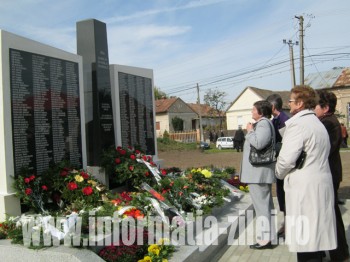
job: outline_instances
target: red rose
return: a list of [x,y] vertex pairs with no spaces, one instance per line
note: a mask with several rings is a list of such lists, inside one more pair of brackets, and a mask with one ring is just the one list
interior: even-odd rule
[[174,184],[173,180],[172,182],[168,185],[172,187]]
[[70,182],[67,184],[67,188],[72,191],[78,188],[77,184],[74,182]]
[[149,176],[150,174],[147,170],[145,173],[145,176]]
[[146,155],[145,155],[143,157],[142,155],[142,159],[145,161],[148,161],[148,159]]
[[121,163],[121,159],[120,158],[116,158],[115,161],[116,164],[120,164]]
[[63,170],[60,172],[60,176],[64,177],[68,175],[68,171],[67,170]]
[[133,160],[137,159],[136,158],[136,156],[134,155],[130,155],[130,158]]
[[30,188],[26,188],[25,190],[25,194],[28,195],[32,194],[32,189]]
[[134,166],[129,166],[129,170],[132,171],[134,170]]
[[24,182],[27,184],[31,181],[30,178],[26,178],[25,177]]
[[138,154],[142,153],[138,150],[135,150],[136,155],[137,154]]
[[120,196],[122,198],[126,201],[131,201],[132,199],[132,198],[129,193],[128,193],[124,191],[124,192],[121,193]]
[[121,148],[120,153],[121,155],[125,155],[126,154],[126,150],[122,149]]
[[45,185],[42,185],[42,188],[41,186],[42,190],[47,191],[48,189],[49,188]]
[[89,178],[89,174],[85,172],[81,172],[81,176],[85,179],[88,179]]
[[156,166],[156,164],[152,161],[150,161],[151,166]]
[[87,195],[91,195],[93,193],[93,189],[89,186],[85,187],[82,189],[83,194],[89,196]]
[[28,178],[31,180],[31,181],[35,179],[35,176],[33,175]]
[[118,151],[119,151],[123,148],[120,146],[119,146],[115,149]]
[[152,161],[152,156],[148,156],[148,161]]
[[162,169],[161,170],[161,173],[164,177],[167,173],[166,170]]

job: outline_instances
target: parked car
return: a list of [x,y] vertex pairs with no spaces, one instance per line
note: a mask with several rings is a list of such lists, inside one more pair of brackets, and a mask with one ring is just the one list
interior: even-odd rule
[[220,150],[224,148],[232,148],[233,150],[234,146],[234,141],[232,137],[221,137],[217,139],[216,144],[216,148],[220,149]]
[[209,149],[210,147],[209,143],[202,141],[200,143],[200,148],[203,149]]

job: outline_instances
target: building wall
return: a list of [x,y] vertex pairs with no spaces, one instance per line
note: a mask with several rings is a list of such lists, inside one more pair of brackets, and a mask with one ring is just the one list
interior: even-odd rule
[[341,88],[343,89],[332,88],[332,92],[334,92],[337,97],[337,105],[336,109],[340,114],[345,116],[344,118],[340,118],[339,121],[345,124],[348,129],[350,126],[350,109],[349,111],[350,103],[350,87],[348,88]]
[[173,128],[171,119],[175,118],[173,117],[178,117],[184,120],[184,124],[183,129],[184,131],[193,130],[192,127],[192,120],[197,118],[197,117],[196,113],[185,112],[180,114],[178,113],[171,113],[173,112],[169,113],[169,123],[170,131],[173,132],[174,130]]
[[251,111],[254,103],[259,100],[263,99],[259,96],[249,88],[247,88],[245,92],[241,94],[241,95],[235,102],[227,111],[226,114],[227,130],[237,130],[239,125],[241,125],[244,130],[247,124],[248,123],[254,121],[251,117]]
[[158,130],[156,130],[156,136],[158,137],[162,137],[165,130],[167,130],[169,133],[169,117],[168,113],[165,113],[161,114],[157,114],[156,117],[156,122],[159,122],[160,129]]

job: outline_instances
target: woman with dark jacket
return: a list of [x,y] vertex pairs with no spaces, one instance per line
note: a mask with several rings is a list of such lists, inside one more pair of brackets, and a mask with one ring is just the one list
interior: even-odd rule
[[338,204],[338,196],[337,192],[341,181],[342,181],[342,165],[339,151],[342,143],[342,137],[341,126],[337,118],[334,114],[337,102],[337,99],[334,93],[323,90],[319,90],[318,93],[319,98],[315,110],[316,115],[324,125],[328,133],[331,146],[328,159],[332,176],[335,204],[334,203],[336,221],[337,235],[337,241],[338,245],[336,249],[329,251],[331,260],[334,261],[344,261],[349,258],[349,252],[346,240],[345,230],[340,210]]
[[[257,166],[250,163],[249,158],[250,151],[252,146],[259,150],[263,149],[272,143],[272,140],[275,136],[274,129],[270,119],[272,111],[272,107],[270,103],[266,101],[258,101],[254,103],[252,111],[252,118],[256,121],[254,124],[248,123],[243,150],[243,156],[241,166],[241,171],[240,178],[241,182],[248,184],[250,193],[257,219],[262,224],[257,225],[257,243],[249,247],[252,249],[268,249],[272,248],[272,241],[274,240],[275,232],[274,223],[271,223],[271,214],[274,207],[272,199],[271,186],[275,181],[274,173],[275,163]],[[258,228],[260,229],[258,233]]]

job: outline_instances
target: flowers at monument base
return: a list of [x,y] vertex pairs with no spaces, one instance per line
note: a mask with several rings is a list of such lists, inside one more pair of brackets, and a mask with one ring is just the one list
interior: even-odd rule
[[105,169],[106,173],[110,175],[113,181],[116,185],[120,185],[124,183],[129,183],[127,184],[133,187],[137,187],[143,182],[150,183],[155,179],[147,167],[142,161],[145,161],[149,163],[153,166],[156,166],[152,161],[152,157],[146,155],[139,150],[130,147],[126,148],[116,147],[118,148],[111,148],[103,153],[101,160],[101,164]]
[[[229,190],[223,187],[220,181],[227,178],[227,172],[222,170],[211,167],[194,168],[183,171],[175,167],[171,168],[158,170],[151,158],[136,149],[118,147],[106,155],[104,161],[109,161],[105,171],[117,182],[127,182],[132,181],[132,192],[124,191],[116,194],[106,190],[106,187],[85,171],[71,168],[65,162],[39,175],[26,172],[18,176],[14,186],[23,203],[32,208],[43,221],[50,216],[62,216],[62,223],[66,223],[68,219],[76,219],[81,216],[82,222],[81,227],[82,231],[81,240],[77,243],[82,243],[84,239],[92,230],[107,233],[111,231],[100,218],[112,220],[116,216],[121,222],[135,219],[138,223],[149,216],[161,216],[161,223],[165,223],[175,217],[184,218],[185,212],[189,212],[209,214],[212,208],[222,205],[225,197],[229,194]],[[174,246],[167,244],[164,240],[156,244],[148,245],[146,240],[143,245],[131,244],[126,245],[122,244],[104,247],[99,254],[105,261],[166,261],[174,251]],[[22,225],[17,225],[6,236],[19,243],[23,242]],[[128,234],[137,229],[120,225],[120,230],[127,230]],[[34,231],[43,227],[39,225],[32,227]],[[89,222],[95,217],[96,221],[92,226]],[[1,234],[4,223],[1,223],[0,230]],[[145,228],[140,229],[145,232]]]
[[155,262],[166,262],[169,260],[167,259],[175,250],[174,246],[170,245],[169,244],[170,240],[166,239],[163,238],[158,241],[158,244],[153,244],[149,245],[147,249],[148,253],[143,257],[144,258],[137,261],[140,262],[150,262],[148,261]]
[[226,182],[227,182],[233,186],[234,186],[244,192],[249,192],[249,188],[247,184],[246,183],[242,183],[239,178],[240,177],[236,175],[231,178],[226,180]]
[[76,170],[67,166],[66,163],[62,163],[62,164],[51,168],[39,175],[33,174],[27,170],[23,169],[18,175],[14,182],[13,186],[17,195],[25,206],[37,213],[48,213],[52,209],[59,209],[64,206],[69,209],[69,206],[74,206],[74,210],[78,210],[91,206],[99,205],[100,204],[103,191],[103,186],[89,174],[82,170]]

